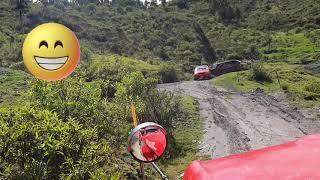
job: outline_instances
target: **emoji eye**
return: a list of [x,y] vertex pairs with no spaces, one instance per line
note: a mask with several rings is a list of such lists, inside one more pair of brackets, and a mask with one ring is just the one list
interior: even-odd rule
[[39,49],[41,46],[46,46],[48,49],[48,43],[45,41],[41,41],[39,45]]
[[58,45],[59,46],[63,47],[63,45],[61,41],[56,41],[54,47],[55,49]]

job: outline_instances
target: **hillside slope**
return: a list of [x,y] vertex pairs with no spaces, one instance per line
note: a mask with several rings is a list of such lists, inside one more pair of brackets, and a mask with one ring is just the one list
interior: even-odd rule
[[[38,25],[47,22],[56,22],[64,24],[76,32],[81,41],[82,47],[87,47],[96,53],[113,53],[121,55],[138,57],[143,60],[150,59],[156,59],[164,61],[173,61],[182,65],[186,70],[190,70],[192,66],[202,63],[207,63],[228,58],[249,59],[259,59],[265,57],[264,55],[277,51],[278,57],[268,57],[283,60],[287,60],[286,54],[291,53],[277,48],[278,32],[282,32],[286,35],[293,36],[297,33],[304,36],[310,45],[314,47],[302,59],[319,51],[319,18],[318,14],[320,5],[311,0],[301,2],[296,0],[284,0],[280,1],[264,0],[238,1],[234,0],[224,1],[219,0],[201,1],[190,1],[184,6],[179,4],[179,0],[171,1],[164,6],[151,4],[146,7],[140,3],[132,3],[126,0],[122,0],[117,3],[90,3],[84,0],[82,4],[53,1],[49,4],[31,3],[20,11],[15,3],[5,0],[0,3],[2,9],[0,35],[0,49],[4,56],[1,60],[1,65],[9,65],[14,62],[21,61],[21,55],[17,54],[21,45],[25,34]],[[300,51],[289,39],[289,45],[295,53]],[[22,20],[19,20],[19,12],[22,12]]]
[[[231,73],[214,79],[222,84],[227,84],[242,90],[254,90],[260,86],[269,93],[283,89],[292,98],[298,100],[296,104],[307,101],[310,106],[318,106],[320,97],[319,70],[320,47],[319,12],[320,3],[310,0],[303,1],[291,0],[250,0],[246,1],[232,0],[174,0],[161,5],[153,3],[143,4],[136,0],[115,0],[111,2],[95,0],[39,0],[33,3],[29,0],[0,0],[0,179],[90,179],[137,179],[139,175],[139,163],[135,162],[127,152],[126,143],[128,132],[132,129],[131,102],[136,105],[139,122],[154,121],[165,127],[168,133],[168,149],[159,164],[172,178],[181,174],[191,160],[204,158],[197,155],[197,144],[202,134],[202,123],[199,119],[198,109],[205,123],[206,133],[200,147],[205,154],[218,157],[287,141],[316,131],[319,127],[318,118],[296,110],[268,95],[224,92],[210,86],[208,82],[188,82],[161,85],[164,89],[171,90],[175,93],[193,97],[183,97],[160,91],[156,87],[158,83],[175,82],[191,79],[193,66],[232,59],[256,62],[263,61],[268,68],[261,68],[256,72],[270,78],[272,82],[257,81],[252,77],[252,69],[238,73]],[[40,24],[48,22],[61,23],[75,32],[81,43],[81,63],[70,77],[58,82],[47,82],[38,80],[27,73],[22,61],[21,47],[28,32]],[[145,170],[150,179],[159,176],[149,165]],[[276,69],[280,76],[274,73]]]

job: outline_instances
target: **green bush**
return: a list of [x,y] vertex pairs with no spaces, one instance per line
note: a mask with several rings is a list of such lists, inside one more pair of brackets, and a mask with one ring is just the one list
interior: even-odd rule
[[315,61],[316,60],[311,59],[303,58],[299,61],[302,62],[300,63],[304,65],[309,64]]
[[187,117],[188,112],[183,110],[181,99],[168,92],[161,92],[155,89],[149,92],[148,96],[145,97],[146,110],[144,114],[141,115],[143,121],[152,121],[158,123],[166,129],[168,135],[167,140],[168,138],[168,147],[163,159],[163,163],[164,162],[169,159],[174,159],[174,158],[183,156],[185,154],[181,154],[181,145],[176,144],[176,140],[174,135],[176,131],[177,126],[185,123],[185,120]]
[[272,79],[270,75],[265,68],[264,68],[262,63],[256,63],[252,65],[252,79],[256,80],[254,81],[265,82],[272,82]]
[[314,93],[320,95],[320,81],[318,80],[311,80],[307,82],[305,86],[305,90],[309,92]]
[[238,60],[243,59],[241,55],[233,53],[232,54],[228,54],[226,57],[227,60]]
[[89,83],[85,83],[83,79],[76,78],[72,79],[70,78],[63,81],[57,82],[48,82],[37,80],[31,81],[31,87],[28,94],[30,101],[34,107],[45,109],[52,111],[57,113],[61,119],[65,120],[71,117],[76,118],[80,123],[87,124],[91,124],[97,120],[101,118],[102,114],[107,111],[103,109],[103,103],[101,99],[101,85],[102,81],[94,81]]
[[[157,122],[165,127],[170,131],[173,129],[173,125],[174,121],[178,121],[180,109],[179,103],[171,93],[161,92],[156,89],[156,79],[149,78],[145,78],[140,72],[134,72],[124,77],[120,83],[117,83],[116,90],[117,88],[116,96],[113,102],[122,103],[126,107],[121,109],[127,109],[127,111],[130,111],[130,106],[131,102],[135,104],[137,111],[138,115],[142,121],[149,120]],[[130,114],[131,113],[125,113]]]
[[164,159],[175,157],[179,155],[180,151],[179,152],[180,147],[176,146],[175,141],[173,134],[177,124],[183,120],[184,113],[188,113],[182,111],[182,106],[179,98],[177,98],[171,93],[159,91],[156,88],[156,80],[151,78],[146,78],[139,72],[133,72],[124,77],[120,83],[117,83],[116,90],[117,88],[116,96],[114,100],[117,104],[116,111],[119,117],[125,115],[120,119],[127,119],[130,124],[132,123],[132,119],[130,109],[131,101],[135,104],[137,111],[138,119],[139,123],[146,122],[155,122],[161,125],[167,130],[168,134],[168,148]]
[[70,118],[74,119],[85,127],[91,128],[93,127],[97,129],[98,137],[108,137],[108,141],[118,148],[122,143],[119,135],[127,124],[123,124],[119,121],[112,119],[114,112],[110,111],[110,106],[114,106],[104,96],[106,92],[102,89],[109,86],[108,82],[100,80],[89,82],[85,82],[84,79],[78,78],[69,78],[59,82],[48,82],[37,80],[32,81],[30,84],[30,89],[28,93],[28,98],[33,108],[40,109],[45,109],[57,113],[59,119],[66,120]]
[[171,83],[176,82],[180,80],[178,73],[176,69],[178,69],[175,66],[171,65],[165,65],[161,66],[159,73],[161,83]]
[[152,76],[152,75],[157,73],[159,69],[158,65],[152,65],[146,62],[139,60],[136,59],[113,55],[107,55],[103,56],[95,55],[94,57],[93,55],[93,60],[92,64],[89,69],[88,75],[87,75],[89,80],[99,79],[108,80],[113,83],[116,82],[120,82],[123,77],[128,74],[137,71],[143,72],[145,76]]
[[130,115],[130,108],[132,102],[136,107],[138,115],[139,115],[144,112],[145,108],[145,103],[143,100],[143,96],[147,95],[146,94],[149,89],[145,86],[147,85],[147,81],[146,80],[141,72],[132,72],[122,78],[121,82],[117,83],[116,86],[116,90],[114,102],[117,102],[118,104],[122,104],[122,107],[120,112],[124,115],[124,118],[129,120],[131,116]]
[[[52,179],[65,178],[80,179],[92,176],[101,169],[101,164],[109,160],[111,151],[107,142],[98,138],[97,130],[94,128],[84,127],[74,119],[70,118],[63,120],[58,117],[58,115],[47,110],[37,110],[28,106],[9,109],[5,108],[0,109],[0,177],[11,179]],[[104,177],[108,177],[110,172],[105,171]]]
[[281,84],[281,89],[285,91],[288,91],[289,89],[289,84],[285,83]]

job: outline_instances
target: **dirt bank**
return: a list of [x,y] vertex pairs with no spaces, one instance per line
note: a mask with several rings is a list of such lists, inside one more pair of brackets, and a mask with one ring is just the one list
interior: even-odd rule
[[223,89],[212,87],[208,81],[190,81],[186,82],[166,84],[159,85],[159,89],[170,91],[176,94],[193,96],[199,103],[200,115],[204,121],[204,135],[203,140],[199,145],[199,149],[201,153],[208,154],[213,158],[220,157],[236,153],[244,152],[252,149],[256,149],[268,146],[287,142],[309,134],[320,132],[320,120],[316,120],[315,115],[306,111],[291,107],[273,97],[260,92],[248,94],[229,92]]

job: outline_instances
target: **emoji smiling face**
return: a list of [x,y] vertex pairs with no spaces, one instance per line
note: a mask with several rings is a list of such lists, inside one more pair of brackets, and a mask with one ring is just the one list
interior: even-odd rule
[[65,78],[73,72],[78,64],[80,59],[80,47],[77,39],[75,35],[71,30],[64,26],[59,24],[53,23],[47,23],[39,26],[32,30],[27,36],[24,42],[22,51],[24,63],[29,71],[35,76],[40,79],[47,80],[60,80]]

